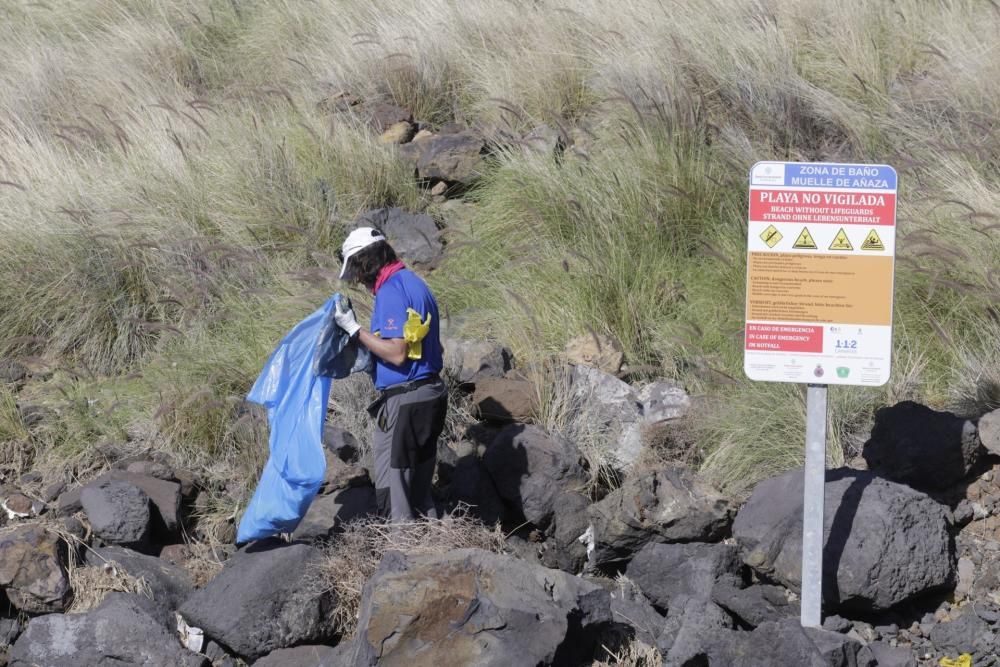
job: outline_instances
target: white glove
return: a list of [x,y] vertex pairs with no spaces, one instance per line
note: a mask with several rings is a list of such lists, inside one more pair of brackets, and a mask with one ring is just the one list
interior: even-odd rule
[[357,321],[354,311],[347,299],[342,298],[337,301],[334,317],[336,324],[342,329],[352,338],[361,328]]

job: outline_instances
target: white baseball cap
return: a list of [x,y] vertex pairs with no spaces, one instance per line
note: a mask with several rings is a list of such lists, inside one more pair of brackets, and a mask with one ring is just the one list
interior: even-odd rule
[[343,243],[341,253],[342,268],[340,274],[340,279],[344,279],[347,272],[348,261],[350,257],[367,247],[377,242],[386,240],[386,237],[377,229],[370,227],[360,227],[350,232]]

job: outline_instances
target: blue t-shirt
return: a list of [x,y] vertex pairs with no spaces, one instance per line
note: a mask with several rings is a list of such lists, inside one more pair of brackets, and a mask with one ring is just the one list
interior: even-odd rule
[[408,317],[407,308],[413,308],[424,322],[430,313],[431,319],[429,333],[422,339],[422,357],[418,360],[407,359],[399,366],[390,364],[373,355],[374,365],[374,382],[376,389],[383,390],[394,385],[428,377],[441,371],[443,366],[442,349],[439,332],[440,321],[437,304],[427,284],[409,269],[402,269],[391,276],[379,289],[375,297],[370,331],[384,339],[397,339],[403,337],[403,326]]

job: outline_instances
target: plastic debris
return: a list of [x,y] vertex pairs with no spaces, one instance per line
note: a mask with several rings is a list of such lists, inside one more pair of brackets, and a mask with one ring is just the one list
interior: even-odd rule
[[944,657],[940,659],[939,665],[942,667],[973,667],[972,657],[971,654],[964,653],[955,658]]
[[317,339],[339,296],[335,294],[320,308],[299,323],[284,337],[270,357],[247,397],[249,401],[260,404],[267,409],[269,430],[269,456],[257,486],[240,522],[236,540],[238,544],[294,531],[317,493],[324,477],[326,464],[322,442],[322,435],[331,382],[331,378],[314,375],[313,365]]
[[201,652],[204,646],[204,634],[202,629],[188,625],[184,619],[179,613],[175,613],[178,635],[181,642],[188,650],[198,653]]

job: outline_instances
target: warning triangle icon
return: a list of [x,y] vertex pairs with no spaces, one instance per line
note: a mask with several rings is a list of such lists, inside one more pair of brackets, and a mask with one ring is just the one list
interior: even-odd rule
[[874,250],[881,251],[886,249],[876,230],[872,229],[868,234],[861,246],[861,250]]
[[759,236],[766,244],[768,247],[772,248],[781,240],[782,236],[778,229],[773,225],[769,225]]
[[844,250],[848,251],[853,250],[853,246],[842,226],[837,233],[833,241],[829,247],[830,250]]
[[798,249],[817,249],[817,246],[808,229],[804,227],[802,231],[793,244],[793,248]]

